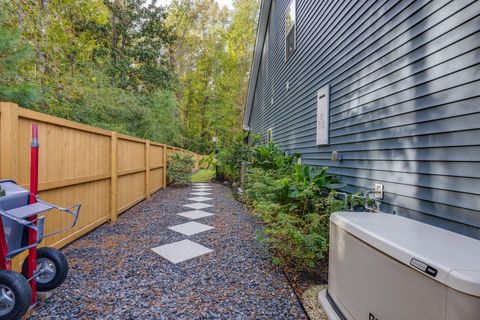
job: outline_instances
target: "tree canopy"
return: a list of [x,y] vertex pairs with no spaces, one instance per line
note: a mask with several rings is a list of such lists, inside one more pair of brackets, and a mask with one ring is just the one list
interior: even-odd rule
[[254,42],[258,0],[236,0],[231,10],[220,6],[213,0],[173,0],[169,7],[160,6],[153,0],[0,0],[0,100],[13,101],[24,107],[84,123],[152,140],[176,145],[200,153],[212,152],[212,136],[227,140],[240,129]]

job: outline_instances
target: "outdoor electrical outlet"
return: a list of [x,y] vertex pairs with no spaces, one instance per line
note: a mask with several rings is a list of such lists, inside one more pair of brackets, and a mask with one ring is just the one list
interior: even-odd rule
[[382,184],[377,184],[379,183],[375,184],[373,192],[374,198],[377,199],[382,200],[384,196],[384,185]]

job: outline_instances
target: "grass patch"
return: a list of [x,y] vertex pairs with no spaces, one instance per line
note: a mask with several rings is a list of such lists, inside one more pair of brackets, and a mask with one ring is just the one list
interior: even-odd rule
[[210,182],[215,176],[215,170],[201,169],[194,174],[193,174],[192,178],[192,182]]

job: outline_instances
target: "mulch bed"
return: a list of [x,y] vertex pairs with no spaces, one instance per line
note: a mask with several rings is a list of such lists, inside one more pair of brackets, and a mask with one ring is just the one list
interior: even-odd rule
[[[181,205],[186,203],[190,188],[168,188],[157,193],[149,200],[143,202],[120,216],[116,224],[104,225],[63,249],[71,266],[67,281],[36,309],[31,319],[55,318],[60,319],[256,319],[306,319],[305,315],[282,271],[272,264],[268,252],[255,238],[261,227],[240,203],[234,200],[229,189],[221,185],[213,184],[213,210],[214,216],[195,220],[216,227],[212,230],[188,237],[167,229],[167,227],[190,221],[175,214],[186,210]],[[185,239],[189,239],[213,249],[212,253],[175,265],[152,252],[149,248]]]
[[328,259],[323,259],[317,266],[315,270],[307,271],[303,270],[299,270],[288,266],[282,267],[291,284],[299,296],[302,296],[305,292],[307,290],[313,286],[320,285],[326,285],[328,281]]

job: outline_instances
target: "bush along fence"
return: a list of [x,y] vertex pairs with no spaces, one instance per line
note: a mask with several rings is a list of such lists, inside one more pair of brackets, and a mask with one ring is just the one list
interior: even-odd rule
[[[75,228],[48,238],[43,245],[58,248],[62,247],[108,221],[115,222],[120,214],[167,185],[166,163],[173,153],[188,153],[194,158],[194,168],[198,170],[198,163],[201,157],[186,150],[81,124],[18,107],[16,104],[0,102],[0,179],[11,179],[28,188],[29,178],[31,131],[32,123],[37,123],[39,127],[40,159],[39,164],[39,187],[40,195],[44,200],[64,206],[68,206],[78,202],[82,202],[82,212]],[[65,218],[52,212],[46,219],[46,233],[68,224]],[[13,260],[13,267],[17,269],[26,255],[21,255]]]

